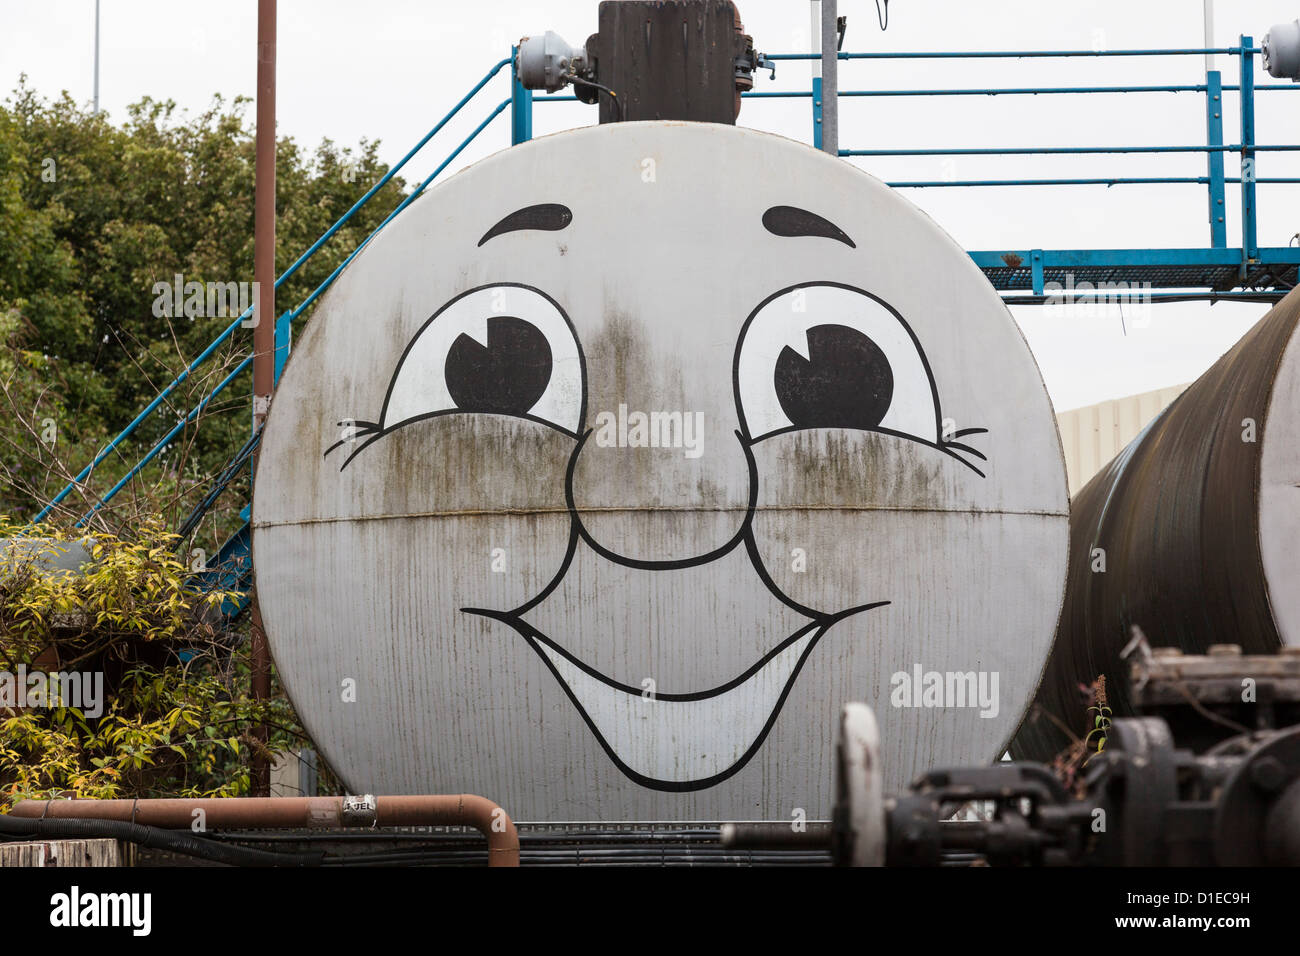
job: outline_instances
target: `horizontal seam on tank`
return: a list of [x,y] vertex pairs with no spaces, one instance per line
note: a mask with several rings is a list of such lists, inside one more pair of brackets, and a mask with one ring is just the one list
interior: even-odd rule
[[[569,515],[568,508],[545,509],[529,508],[525,509],[475,509],[459,511],[443,511],[289,519],[274,521],[253,521],[253,529],[294,525],[451,517]],[[1069,511],[895,507],[798,506],[760,507],[755,512],[874,512],[942,514],[963,515],[968,514],[1049,517],[1068,517]],[[668,513],[742,513],[749,510],[743,507],[728,508],[644,507],[633,508],[601,507],[579,509],[584,514]]]

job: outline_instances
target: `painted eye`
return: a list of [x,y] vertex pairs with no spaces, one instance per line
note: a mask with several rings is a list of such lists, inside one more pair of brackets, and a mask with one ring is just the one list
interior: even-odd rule
[[787,345],[777,359],[774,380],[779,406],[795,428],[840,427],[871,429],[878,427],[888,411],[893,395],[893,375],[887,357],[870,337],[849,326],[829,324],[811,327],[806,333],[806,356]]
[[582,352],[569,321],[557,304],[541,292],[524,286],[494,285],[467,292],[445,305],[416,333],[402,357],[392,379],[379,424],[384,432],[416,420],[452,412],[502,414],[543,422],[576,437],[582,422],[584,389]]
[[544,333],[529,321],[511,316],[490,316],[486,325],[486,343],[480,343],[463,331],[453,342],[447,356],[444,369],[447,387],[455,406],[461,410],[518,415],[526,414],[542,397],[552,375],[553,365],[551,350]]
[[769,298],[756,309],[742,330],[735,367],[738,410],[747,435],[755,441],[778,432],[814,428],[851,428],[897,434],[934,445],[940,439],[937,393],[929,367],[911,329],[893,309],[866,292],[841,285],[813,284],[788,289]]

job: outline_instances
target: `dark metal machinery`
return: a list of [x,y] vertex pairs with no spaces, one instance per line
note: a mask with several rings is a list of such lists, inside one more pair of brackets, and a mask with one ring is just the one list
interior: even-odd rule
[[[730,0],[606,0],[599,5],[598,32],[587,39],[588,62],[597,82],[616,91],[622,103],[621,114],[606,96],[600,104],[599,122],[605,123],[617,120],[684,120],[734,124],[740,109],[740,92],[752,87],[753,41],[743,30],[738,10]],[[579,87],[575,91],[579,98],[594,103],[597,90]]]
[[520,39],[519,78],[526,88],[554,91],[571,84],[579,101],[599,104],[599,122],[670,120],[734,124],[740,111],[741,93],[753,87],[753,72],[761,66],[774,69],[771,63],[755,53],[752,38],[746,34],[733,0],[605,0],[599,4],[598,32],[591,35],[582,49],[572,49],[554,33]]
[[[864,705],[849,705],[842,718],[839,795],[831,834],[779,835],[766,825],[724,827],[723,844],[735,847],[830,843],[836,863],[896,866],[977,865],[1081,866],[1300,865],[1300,653],[1245,657],[1236,646],[1217,647],[1213,656],[1187,656],[1165,649],[1153,655],[1141,639],[1131,666],[1132,699],[1141,716],[1114,720],[1103,750],[1089,759],[1075,785],[1068,789],[1046,764],[1006,762],[991,766],[932,770],[914,781],[907,792],[887,800],[873,794],[878,743],[872,718],[863,733]],[[954,820],[960,808],[983,807],[975,820]],[[1193,749],[1176,745],[1173,727]]]

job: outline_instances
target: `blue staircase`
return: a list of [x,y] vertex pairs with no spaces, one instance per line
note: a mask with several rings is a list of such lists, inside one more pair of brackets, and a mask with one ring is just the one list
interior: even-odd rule
[[222,546],[212,562],[192,576],[191,582],[195,590],[202,592],[222,591],[235,593],[237,597],[227,598],[222,604],[222,614],[232,620],[247,608],[252,584],[252,568],[250,506],[245,504],[240,513],[241,526]]

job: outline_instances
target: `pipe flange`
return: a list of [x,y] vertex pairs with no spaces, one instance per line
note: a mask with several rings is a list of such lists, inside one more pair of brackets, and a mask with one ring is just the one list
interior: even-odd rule
[[375,796],[371,794],[363,795],[349,795],[344,797],[341,810],[341,823],[343,827],[359,827],[372,828],[377,825],[377,801]]
[[1269,825],[1280,826],[1286,822],[1270,811],[1277,804],[1295,800],[1293,785],[1300,781],[1300,727],[1276,734],[1244,758],[1226,781],[1215,811],[1213,837],[1215,863],[1225,866],[1295,865],[1295,860],[1285,861],[1272,857],[1289,854],[1297,842],[1295,837],[1270,832]]
[[1118,801],[1121,823],[1121,841],[1118,862],[1124,866],[1163,865],[1166,861],[1162,839],[1162,822],[1167,807],[1176,801],[1178,793],[1173,738],[1166,721],[1158,718],[1120,718],[1113,722],[1106,750],[1114,753],[1123,770],[1112,783],[1119,788]]

